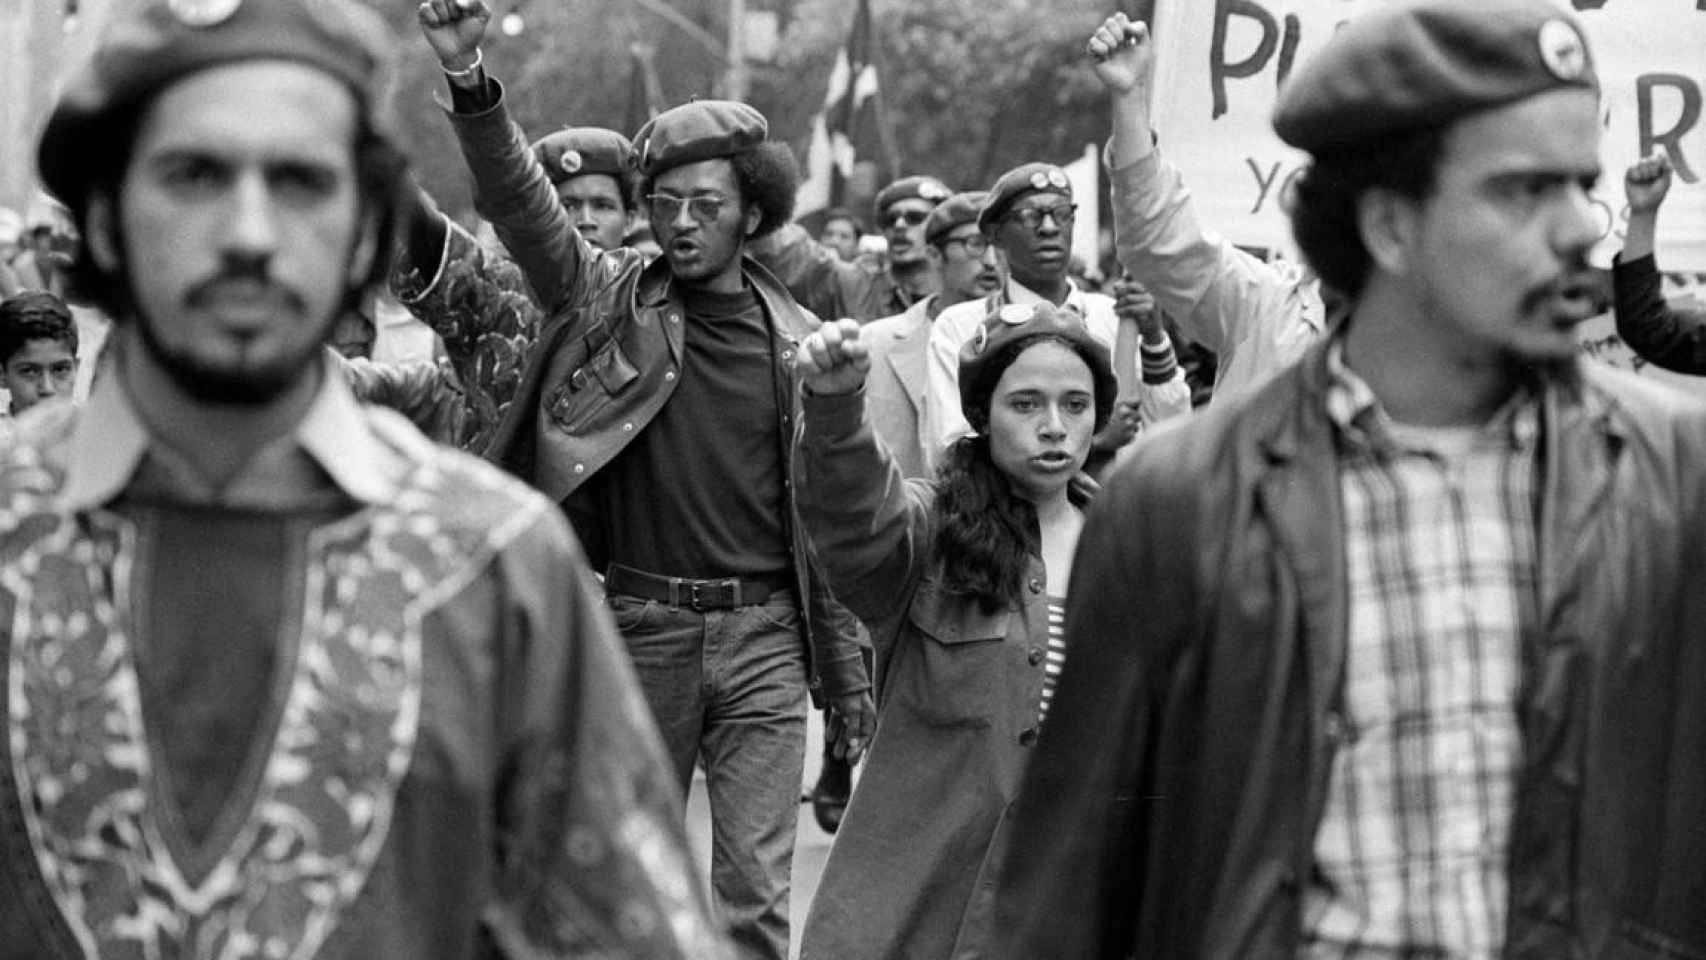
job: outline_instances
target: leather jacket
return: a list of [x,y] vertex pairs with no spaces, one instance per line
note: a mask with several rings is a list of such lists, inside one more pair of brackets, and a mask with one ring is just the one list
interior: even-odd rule
[[[1101,494],[1080,544],[1068,619],[1071,655],[1014,814],[1013,843],[1000,874],[987,957],[1295,957],[1303,902],[1335,750],[1348,733],[1340,713],[1346,650],[1346,582],[1335,437],[1323,400],[1329,375],[1324,344],[1240,403],[1215,407],[1183,429],[1156,431]],[[1705,590],[1706,541],[1706,410],[1697,401],[1621,371],[1586,363],[1543,388],[1537,539],[1539,627],[1525,640],[1519,707],[1523,746],[1509,850],[1507,958],[1706,958],[1706,706]]]
[[[514,397],[483,455],[529,481],[564,507],[580,533],[592,527],[583,522],[596,508],[583,487],[646,427],[673,395],[683,360],[685,311],[664,258],[649,265],[631,248],[595,254],[574,227],[520,131],[511,121],[499,93],[494,104],[479,113],[448,112],[475,181],[477,210],[491,222],[549,315],[526,362]],[[795,585],[805,607],[804,627],[810,688],[815,702],[870,689],[856,636],[857,621],[831,597],[798,519],[794,473],[787,465],[785,526],[792,550]],[[744,264],[745,277],[758,297],[774,337],[775,387],[782,461],[786,466],[798,416],[799,393],[792,363],[799,342],[819,324],[817,318],[802,308],[768,272],[749,259]],[[595,569],[608,564],[607,546],[582,533]]]

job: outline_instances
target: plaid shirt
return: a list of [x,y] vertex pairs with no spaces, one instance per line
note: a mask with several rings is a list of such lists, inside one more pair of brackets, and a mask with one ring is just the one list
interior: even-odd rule
[[1346,735],[1335,756],[1322,823],[1314,841],[1314,872],[1304,900],[1302,956],[1310,960],[1419,957],[1473,960],[1498,957],[1504,940],[1507,896],[1506,853],[1522,746],[1517,711],[1522,636],[1535,628],[1535,544],[1538,405],[1532,394],[1521,394],[1479,429],[1430,431],[1394,425],[1379,408],[1370,388],[1342,363],[1342,344],[1332,348],[1327,408],[1338,434],[1348,592],[1348,644],[1342,708]]

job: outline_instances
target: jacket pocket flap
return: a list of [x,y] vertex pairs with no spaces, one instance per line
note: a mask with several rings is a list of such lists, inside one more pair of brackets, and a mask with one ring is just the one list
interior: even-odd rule
[[919,584],[908,610],[908,618],[922,633],[943,644],[962,644],[1004,639],[1007,633],[1012,611],[1005,608],[986,614],[978,601],[962,593],[949,590],[937,582],[926,580]]

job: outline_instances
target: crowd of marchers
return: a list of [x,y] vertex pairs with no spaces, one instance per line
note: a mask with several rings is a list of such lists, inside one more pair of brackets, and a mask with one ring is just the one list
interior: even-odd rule
[[[983,185],[906,175],[878,191],[869,217],[833,210],[816,238],[794,219],[797,163],[750,104],[702,99],[664,111],[632,134],[570,124],[532,141],[510,117],[502,64],[486,61],[487,0],[426,0],[415,51],[393,51],[376,17],[355,0],[137,0],[66,82],[37,148],[42,198],[27,220],[0,210],[0,383],[10,394],[0,469],[0,958],[740,958],[828,960],[1243,957],[1312,960],[1706,957],[1706,643],[1706,403],[1582,357],[1575,329],[1607,306],[1594,269],[1601,85],[1581,23],[1551,0],[1393,0],[1354,18],[1281,86],[1273,130],[1309,158],[1288,203],[1300,263],[1258,258],[1204,224],[1150,117],[1155,48],[1148,25],[1114,13],[1088,36],[1084,54],[1109,95],[1108,178],[1118,274],[1104,283],[1070,248],[1080,203],[1062,167],[1030,161]],[[1661,152],[1621,172],[1631,218],[1609,296],[1621,337],[1655,365],[1706,375],[1706,316],[1666,304],[1653,245],[1672,166]],[[436,96],[474,184],[478,231],[447,217],[413,178],[385,118],[392,59],[433,56],[445,79]],[[790,929],[791,869],[801,792],[834,842],[801,931]],[[406,310],[436,336],[431,360],[375,360],[376,313]],[[702,770],[712,830],[708,889],[687,842],[683,801]],[[810,710],[824,711],[822,776],[804,785]]]

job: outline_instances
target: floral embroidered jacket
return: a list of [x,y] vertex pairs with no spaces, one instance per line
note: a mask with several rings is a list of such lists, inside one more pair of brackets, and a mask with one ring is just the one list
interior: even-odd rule
[[[0,457],[0,958],[225,958],[720,957],[724,948],[690,864],[672,773],[578,547],[555,506],[491,466],[429,443],[393,413],[359,406],[329,365],[324,386],[296,433],[265,449],[231,486],[200,496],[187,488],[110,375],[83,412],[45,407],[19,420],[16,439]],[[319,497],[312,525],[277,565],[287,570],[279,622],[228,642],[276,649],[253,737],[193,723],[233,670],[192,698],[151,696],[150,678],[175,665],[154,654],[181,644],[155,628],[183,597],[152,595],[171,559],[162,516],[277,518],[306,478]],[[185,750],[162,730],[236,757],[233,788],[209,797],[201,781],[170,778]],[[190,571],[218,597],[256,595],[217,562]],[[217,812],[200,836],[185,827],[194,804]]]

